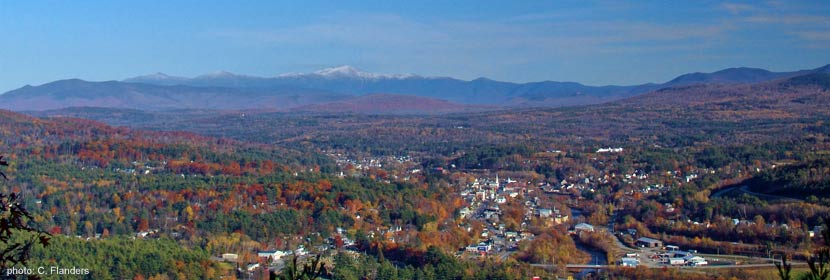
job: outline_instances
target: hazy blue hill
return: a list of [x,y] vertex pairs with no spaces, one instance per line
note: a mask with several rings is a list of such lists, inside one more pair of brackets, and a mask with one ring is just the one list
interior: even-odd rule
[[111,81],[103,82],[90,82],[76,79],[53,82],[38,86],[27,86],[0,95],[0,108],[22,111],[45,110],[73,107],[104,107],[152,110],[187,109],[282,109],[315,103],[335,101],[347,97],[343,95],[319,90],[287,88],[261,89],[241,89],[214,87],[168,86]]
[[784,85],[795,86],[816,86],[825,89],[825,90],[830,89],[830,72],[820,72],[791,78],[783,82]]
[[820,73],[830,71],[830,65],[827,65],[814,69],[789,72],[773,72],[763,69],[742,67],[736,68],[730,68],[710,73],[693,73],[682,75],[662,85],[664,86],[677,86],[697,84],[741,84],[756,83],[784,78],[793,77],[813,73]]
[[592,104],[614,100],[643,93],[658,87],[651,84],[631,86],[588,86],[573,82],[561,82],[549,81],[525,83],[513,83],[481,78],[468,81],[445,77],[424,77],[416,75],[389,75],[369,73],[347,66],[342,66],[305,74],[291,74],[268,78],[239,75],[223,72],[199,76],[191,79],[167,76],[162,73],[131,78],[124,81],[161,85],[183,85],[205,87],[249,88],[263,89],[288,87],[317,89],[351,95],[361,95],[377,93],[392,93],[442,99],[461,104],[486,105],[505,105],[558,106]]
[[[411,96],[442,100],[459,105],[513,107],[551,107],[574,106],[604,103],[633,97],[655,91],[663,93],[692,90],[688,86],[714,87],[728,85],[746,85],[830,71],[830,65],[814,69],[791,72],[774,72],[752,68],[732,68],[710,73],[695,73],[683,75],[665,84],[648,84],[625,86],[589,86],[574,82],[547,81],[523,83],[513,83],[481,78],[468,81],[445,77],[426,77],[409,74],[380,74],[364,72],[349,66],[336,67],[305,74],[285,74],[274,77],[256,77],[223,72],[212,73],[192,78],[177,77],[159,73],[132,78],[124,81],[90,82],[76,79],[58,81],[38,86],[26,86],[0,96],[0,108],[22,111],[46,110],[73,107],[102,107],[152,110],[195,109],[235,110],[240,109],[283,110],[302,107],[332,110],[331,106],[317,107],[309,105],[328,104],[360,96],[380,93]],[[691,97],[685,94],[683,100],[669,98],[661,102],[686,102],[708,98],[721,99],[723,95],[712,95],[709,87],[708,93]],[[826,88],[826,77],[819,75],[800,78],[791,83],[815,83]],[[387,111],[383,108],[371,109],[360,105],[361,111]],[[733,89],[726,95],[741,95]]]

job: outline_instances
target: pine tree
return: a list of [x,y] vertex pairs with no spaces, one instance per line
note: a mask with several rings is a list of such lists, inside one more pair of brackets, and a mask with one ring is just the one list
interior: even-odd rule
[[[30,258],[30,254],[35,245],[48,246],[51,237],[46,233],[29,226],[28,222],[32,217],[22,204],[21,197],[15,193],[5,194],[0,192],[0,243],[2,243],[0,251],[0,275],[7,275],[6,269],[19,265],[25,266]],[[0,166],[8,166],[8,162],[0,155]],[[4,180],[8,180],[7,175],[0,170],[0,176]]]

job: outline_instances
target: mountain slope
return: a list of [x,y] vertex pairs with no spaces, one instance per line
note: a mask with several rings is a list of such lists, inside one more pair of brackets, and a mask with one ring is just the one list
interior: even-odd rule
[[293,111],[308,112],[343,112],[377,114],[402,113],[438,113],[459,112],[467,110],[473,110],[474,108],[442,100],[416,96],[392,94],[372,94],[336,102],[321,104],[309,105],[293,109]]
[[[343,110],[328,114],[297,114],[277,112],[230,114],[150,112],[154,118],[123,110],[100,110],[77,112],[65,110],[52,112],[60,115],[85,117],[117,124],[156,130],[184,130],[207,135],[232,137],[247,140],[293,146],[313,145],[322,150],[338,147],[356,147],[372,142],[373,152],[395,153],[421,149],[436,149],[452,154],[459,147],[522,142],[529,136],[540,143],[558,143],[570,141],[585,141],[597,146],[683,147],[714,144],[727,146],[775,141],[798,141],[807,133],[830,134],[830,91],[821,89],[818,83],[794,83],[804,78],[795,77],[790,79],[747,85],[702,85],[670,88],[618,101],[595,105],[564,108],[524,108],[414,117],[392,115],[342,114]],[[353,100],[333,106],[355,106]],[[777,147],[764,147],[773,150]]]
[[774,72],[753,68],[731,68],[711,73],[694,73],[682,75],[668,82],[661,84],[647,84],[628,86],[588,86],[573,82],[562,82],[548,81],[524,83],[501,82],[483,78],[467,81],[444,77],[427,77],[410,74],[382,74],[370,73],[348,66],[329,68],[309,73],[298,73],[284,74],[269,78],[238,75],[226,73],[199,76],[191,79],[181,79],[155,75],[127,79],[125,81],[167,85],[213,86],[243,88],[265,88],[289,86],[303,88],[310,88],[354,95],[360,95],[379,92],[412,95],[443,99],[453,102],[467,104],[538,106],[565,106],[595,104],[622,99],[662,88],[678,86],[702,84],[744,84],[761,82],[811,73],[826,72],[830,69],[830,64],[819,68],[789,72]]
[[666,88],[620,101],[620,105],[641,106],[688,106],[722,104],[726,107],[733,107],[740,104],[759,106],[766,104],[765,106],[784,106],[794,102],[804,103],[805,98],[813,101],[813,105],[830,102],[830,73],[813,73],[771,81],[752,84],[721,85],[717,84],[691,85]]
[[830,70],[830,64],[814,69],[788,72],[773,72],[763,69],[742,67],[738,68],[730,68],[710,73],[702,73],[698,72],[682,75],[664,84],[663,87],[699,84],[742,84],[757,83],[767,81],[804,75],[814,73],[828,73]]
[[166,86],[111,81],[105,82],[89,82],[75,79],[58,81],[38,86],[28,86],[8,92],[0,96],[0,108],[22,111],[31,110],[48,110],[61,108],[85,106],[152,110],[175,109],[282,109],[320,102],[326,102],[343,99],[344,95],[317,90],[283,88],[263,90],[210,87]]
[[227,73],[220,75],[204,75],[189,79],[172,79],[168,76],[151,75],[127,79],[124,81],[131,82],[164,85],[177,85],[245,88],[275,88],[289,86],[293,87],[318,89],[346,94],[359,95],[382,92],[444,99],[455,103],[485,105],[561,106],[570,105],[593,104],[635,95],[654,88],[653,85],[595,87],[571,82],[552,82],[514,83],[497,81],[483,78],[467,81],[445,77],[426,77],[410,74],[381,74],[365,72],[349,66],[340,66],[302,74],[284,74],[269,78],[238,75]]
[[[306,110],[317,109],[328,111],[333,107],[307,106],[342,101],[357,96],[379,93],[414,96],[440,100],[463,105],[513,107],[563,107],[604,103],[628,98],[657,90],[675,91],[679,88],[699,86],[707,87],[731,85],[743,85],[809,74],[830,72],[830,65],[819,68],[792,72],[772,72],[762,69],[732,68],[712,73],[696,73],[684,75],[664,84],[648,84],[629,86],[587,86],[579,83],[549,81],[525,83],[502,82],[483,78],[467,81],[444,77],[426,77],[410,74],[384,74],[370,73],[346,66],[331,68],[304,74],[285,74],[270,78],[241,75],[225,72],[219,72],[191,78],[177,77],[159,73],[128,79],[124,81],[90,82],[79,80],[62,80],[38,86],[28,86],[0,95],[0,107],[20,111],[47,110],[82,106],[154,110],[190,109],[229,110],[245,109],[282,110],[302,107]],[[354,110],[368,112],[390,112],[383,108],[368,108],[364,105],[342,104],[334,107],[350,107]],[[680,102],[705,98],[685,96]],[[443,107],[437,106],[434,111],[454,111]],[[421,109],[409,106],[417,112]]]

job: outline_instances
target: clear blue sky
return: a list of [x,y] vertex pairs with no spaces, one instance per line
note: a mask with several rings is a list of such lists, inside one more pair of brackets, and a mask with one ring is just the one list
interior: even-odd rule
[[518,82],[544,80],[573,81],[594,85],[663,82],[683,73],[699,71],[706,72],[737,66],[759,67],[779,71],[813,68],[830,63],[830,4],[826,1],[753,1],[749,2],[667,1],[630,2],[606,1],[302,1],[29,1],[0,1],[0,93],[28,84],[36,85],[59,79],[116,80],[138,75],[159,72],[181,76],[191,76],[223,70],[241,74],[272,76],[287,72],[310,72],[321,68],[348,64],[369,72],[405,73],[473,79],[479,77]]

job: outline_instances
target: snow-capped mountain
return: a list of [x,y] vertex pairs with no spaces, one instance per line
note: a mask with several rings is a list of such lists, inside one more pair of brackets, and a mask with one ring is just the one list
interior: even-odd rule
[[132,79],[141,80],[146,80],[167,81],[183,81],[188,79],[189,78],[174,76],[168,75],[164,73],[160,72],[157,72],[157,73],[140,76],[132,78]]
[[289,78],[312,77],[337,78],[348,78],[371,79],[398,79],[419,78],[420,76],[412,74],[387,74],[366,72],[348,65],[344,65],[342,66],[327,68],[309,73],[287,73],[278,75],[276,78]]
[[826,72],[828,67],[791,72],[771,72],[763,69],[741,68],[728,69],[711,73],[696,73],[684,75],[663,84],[647,84],[628,86],[587,86],[579,83],[548,81],[524,83],[504,82],[483,78],[468,81],[444,77],[427,77],[411,74],[384,74],[367,72],[350,66],[339,66],[306,73],[295,73],[283,74],[273,77],[259,77],[239,75],[226,72],[221,72],[190,78],[172,78],[166,75],[148,75],[125,80],[126,82],[162,85],[182,85],[200,87],[218,87],[240,89],[275,90],[294,90],[311,89],[356,96],[378,93],[410,95],[441,99],[460,104],[484,105],[565,106],[602,103],[641,94],[661,88],[694,84],[743,84],[783,78],[815,72]]
[[362,95],[376,93],[401,94],[443,99],[454,103],[482,105],[527,104],[537,106],[557,106],[598,103],[626,97],[638,93],[642,93],[651,88],[651,85],[626,87],[592,87],[574,83],[548,82],[527,83],[522,84],[496,81],[484,78],[467,81],[444,77],[428,77],[412,74],[386,74],[367,72],[347,65],[305,73],[293,73],[281,74],[274,77],[259,77],[239,75],[226,72],[221,72],[190,78],[178,79],[158,78],[153,75],[142,76],[124,80],[125,82],[164,85],[181,85],[203,87],[217,87],[259,89],[312,89],[352,95]]

